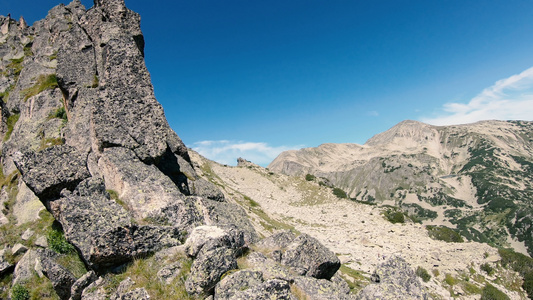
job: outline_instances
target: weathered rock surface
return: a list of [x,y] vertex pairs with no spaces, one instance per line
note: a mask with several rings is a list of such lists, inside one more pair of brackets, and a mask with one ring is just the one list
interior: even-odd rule
[[167,284],[171,284],[174,279],[179,275],[183,268],[183,264],[180,262],[175,262],[177,263],[172,263],[163,267],[163,268],[158,271],[157,275],[159,279],[163,282]]
[[41,201],[37,198],[33,192],[29,189],[23,181],[19,181],[18,187],[18,191],[15,205],[13,208],[13,213],[17,220],[17,224],[20,225],[25,224],[23,223],[33,222],[39,219],[39,213],[45,208]]
[[264,280],[261,272],[255,271],[245,270],[241,270],[227,276],[216,285],[215,294],[215,300],[221,300],[230,299],[236,294],[243,291],[248,289],[254,286],[262,284]]
[[41,199],[51,199],[58,198],[60,193],[63,189],[74,190],[79,183],[90,176],[86,163],[86,157],[71,146],[63,145],[48,148],[40,152],[29,152],[19,156],[15,159],[15,163],[22,175],[23,180],[34,193]]
[[19,243],[18,243],[14,245],[11,251],[12,251],[12,255],[17,256],[26,252],[28,249],[27,247]]
[[97,280],[87,286],[83,291],[81,297],[81,299],[86,300],[105,300],[109,298],[104,288],[105,282],[104,278],[100,277]]
[[237,268],[237,261],[235,255],[235,250],[225,247],[218,247],[218,248],[202,250],[198,254],[192,265],[190,273],[185,283],[186,290],[189,294],[198,295],[211,293],[217,283],[223,274],[229,271]]
[[357,294],[356,299],[413,299],[428,299],[429,296],[421,284],[419,279],[406,261],[402,258],[398,256],[393,256],[376,268],[374,277],[378,277],[379,281],[365,287],[361,292]]
[[71,287],[76,280],[72,273],[56,262],[60,255],[47,249],[40,249],[36,250],[30,250],[24,255],[15,268],[13,282],[14,284],[27,282],[32,279],[36,272],[40,277],[45,276],[49,279],[58,296],[62,299],[67,299],[70,297]]
[[272,299],[281,300],[287,300],[294,299],[291,295],[290,290],[290,286],[288,282],[283,280],[275,279],[265,281],[265,282],[261,284],[239,293],[237,293],[230,299],[235,300],[255,299],[262,300],[268,300]]
[[194,229],[188,238],[185,244],[185,250],[187,254],[192,257],[196,257],[201,250],[207,251],[221,247],[226,247],[235,250],[235,252],[239,252],[241,248],[243,248],[245,244],[243,232],[235,228],[227,229],[225,230],[215,226],[199,226]]
[[331,281],[323,279],[317,279],[309,277],[303,276],[298,276],[294,278],[294,284],[299,292],[309,299],[337,300],[348,299],[352,299],[351,295],[349,295],[350,290],[349,287],[341,285]]
[[333,252],[326,248],[316,239],[306,234],[302,234],[297,237],[291,232],[285,231],[274,235],[258,243],[258,246],[271,250],[271,255],[274,260],[279,260],[284,265],[291,267],[293,271],[299,274],[314,277],[320,279],[330,279],[336,273],[340,266],[340,262]]
[[95,281],[96,281],[97,277],[95,272],[94,271],[90,271],[78,279],[72,284],[71,289],[71,300],[80,300],[82,296],[83,290],[86,288]]
[[4,256],[6,251],[7,250],[4,249],[0,250],[0,276],[2,276],[7,273],[11,271],[15,266],[7,261],[6,260]]

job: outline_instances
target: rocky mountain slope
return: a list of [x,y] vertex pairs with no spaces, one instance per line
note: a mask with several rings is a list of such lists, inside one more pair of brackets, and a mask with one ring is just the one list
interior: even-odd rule
[[140,27],[140,16],[126,7],[123,0],[94,0],[94,7],[87,9],[77,0],[67,5],[59,5],[51,9],[45,19],[28,26],[24,20],[0,16],[0,130],[1,140],[0,204],[0,299],[375,299],[445,299],[451,297],[477,299],[482,295],[525,299],[533,272],[533,264],[527,257],[474,242],[462,243],[442,228],[427,229],[413,222],[397,223],[398,212],[335,197],[321,179],[307,179],[277,174],[242,160],[239,167],[227,167],[211,162],[188,149],[167,123],[161,105],[156,101],[144,59],[144,40]]
[[[394,294],[381,294],[372,288],[376,285],[371,281],[377,269],[392,257],[403,257],[411,270],[417,270],[417,274],[427,273],[426,282],[420,281],[431,299],[479,299],[485,287],[490,284],[502,291],[512,299],[526,299],[527,295],[521,287],[523,283],[521,276],[504,264],[502,259],[507,253],[484,243],[472,242],[453,242],[441,236],[434,235],[424,225],[414,222],[407,218],[402,222],[392,223],[386,216],[388,208],[359,202],[335,196],[331,187],[325,185],[321,179],[298,176],[290,176],[274,172],[241,159],[237,167],[226,166],[210,161],[191,151],[191,159],[199,175],[211,181],[221,188],[226,195],[230,195],[245,207],[252,223],[260,234],[268,235],[278,230],[287,229],[312,235],[339,256],[341,263],[340,274],[349,283],[353,293],[366,300],[362,295],[368,293],[379,299],[394,299]],[[411,299],[408,295],[401,299]]]
[[0,237],[0,299],[247,299],[295,299],[296,295],[313,298],[318,293],[329,299],[349,299],[349,287],[338,275],[339,259],[316,239],[308,235],[287,231],[262,239],[253,226],[241,204],[212,183],[198,175],[191,162],[187,148],[168,124],[161,106],[156,100],[144,60],[144,40],[140,27],[140,16],[126,7],[123,0],[96,0],[89,11],[77,0],[67,5],[59,5],[51,9],[45,19],[29,26],[23,21],[0,16],[0,102],[1,116]]
[[353,200],[397,206],[427,224],[444,225],[456,229],[469,240],[488,242],[507,247],[511,246],[523,253],[533,254],[533,243],[531,223],[533,215],[533,123],[525,121],[484,121],[473,124],[452,126],[433,126],[414,121],[404,121],[387,131],[371,138],[365,145],[349,144],[325,144],[318,147],[284,152],[271,163],[269,168],[274,171],[292,175],[312,174],[326,179],[334,185],[346,191]]

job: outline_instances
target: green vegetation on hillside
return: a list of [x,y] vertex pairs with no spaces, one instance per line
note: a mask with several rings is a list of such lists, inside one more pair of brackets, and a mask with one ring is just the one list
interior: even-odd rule
[[440,240],[442,241],[460,243],[464,242],[464,240],[460,234],[456,231],[452,229],[445,226],[435,226],[429,225],[425,227],[428,231],[430,237],[436,240]]
[[7,130],[4,136],[3,140],[4,142],[8,140],[9,140],[14,129],[15,124],[17,123],[20,117],[20,113],[16,114],[14,114],[9,116],[7,119]]
[[532,258],[520,253],[518,253],[511,249],[500,249],[499,253],[502,259],[501,262],[502,266],[509,268],[519,273],[524,279],[522,287],[527,293],[530,298],[533,298],[533,258]]
[[346,192],[343,190],[339,188],[335,187],[334,189],[333,187],[333,194],[339,198],[344,199],[348,198]]
[[34,85],[28,88],[24,89],[21,93],[24,98],[24,101],[28,100],[29,98],[34,96],[48,89],[53,89],[57,87],[58,87],[58,85],[57,78],[55,74],[42,74],[37,77],[36,82]]

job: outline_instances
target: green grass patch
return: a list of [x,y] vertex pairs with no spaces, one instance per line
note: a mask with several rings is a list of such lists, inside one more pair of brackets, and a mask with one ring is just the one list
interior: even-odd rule
[[344,264],[342,264],[339,269],[339,274],[347,283],[350,288],[350,294],[356,294],[371,282],[364,276],[362,272],[353,269],[349,267]]
[[494,268],[488,263],[484,263],[480,265],[480,269],[485,272],[485,273],[489,275],[493,275],[494,273]]
[[67,119],[67,114],[66,110],[64,106],[62,106],[58,108],[53,112],[52,112],[48,115],[48,119],[58,118],[66,121]]
[[479,287],[472,283],[468,282],[463,282],[462,285],[463,290],[467,293],[470,294],[481,294],[482,292],[482,291]]
[[14,285],[11,291],[12,295],[11,299],[14,300],[29,300],[30,298],[30,293],[28,289],[24,286],[20,284],[15,284],[17,285]]
[[[144,287],[150,296],[150,298],[157,299],[167,299],[174,300],[181,299],[185,300],[190,299],[204,299],[202,298],[190,296],[185,289],[185,282],[190,271],[192,260],[186,257],[177,254],[171,261],[159,260],[152,257],[144,259],[135,259],[126,269],[123,273],[116,275],[110,274],[106,275],[107,283],[106,290],[109,292],[114,292],[120,283],[122,281],[129,277],[135,282],[134,286],[130,289]],[[182,269],[176,278],[169,284],[164,283],[158,278],[157,273],[161,268],[173,262],[177,262],[181,263]]]
[[314,175],[310,174],[306,174],[305,178],[307,182],[308,181],[314,181],[316,177]]
[[345,191],[339,188],[335,187],[334,189],[333,187],[333,194],[339,198],[341,199],[345,199],[348,198],[348,197]]
[[416,273],[417,276],[421,278],[424,282],[428,282],[431,278],[431,276],[428,271],[424,268],[420,266],[418,266],[415,273]]
[[428,231],[429,235],[432,239],[439,240],[447,242],[451,242],[460,243],[464,242],[464,240],[460,234],[454,230],[445,226],[435,226],[429,225],[425,227]]
[[57,78],[55,74],[42,74],[37,77],[36,82],[34,85],[28,88],[24,89],[21,93],[24,98],[24,101],[27,101],[29,98],[34,96],[46,90],[51,89],[58,87],[58,85]]
[[506,294],[499,290],[491,284],[486,284],[482,291],[481,300],[510,300],[510,299]]
[[499,253],[502,259],[500,264],[504,267],[509,268],[519,273],[524,279],[522,287],[528,294],[529,298],[533,298],[533,259],[523,254],[518,253],[511,249],[499,249]]
[[405,223],[405,215],[402,211],[397,208],[388,208],[387,210],[383,212],[383,214],[388,221],[394,224],[399,223]]
[[65,254],[69,254],[75,252],[74,246],[69,243],[64,236],[63,232],[60,227],[59,223],[54,222],[50,229],[46,234],[47,241],[50,249],[58,253]]
[[457,283],[456,279],[451,275],[452,274],[446,273],[444,282],[449,285],[452,286],[456,284]]
[[4,142],[8,140],[9,140],[10,137],[13,131],[15,125],[18,121],[20,117],[20,113],[16,114],[14,114],[9,116],[7,119],[7,130],[4,136],[3,140]]

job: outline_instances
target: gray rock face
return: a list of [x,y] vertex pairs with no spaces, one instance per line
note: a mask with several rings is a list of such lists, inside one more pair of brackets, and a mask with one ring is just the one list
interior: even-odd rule
[[208,251],[215,248],[224,247],[234,249],[237,253],[245,244],[243,232],[235,228],[227,229],[226,230],[215,226],[199,226],[194,229],[185,244],[185,250],[187,254],[192,257],[196,257],[201,250]]
[[69,271],[56,262],[60,255],[46,249],[40,249],[36,250],[30,250],[24,255],[17,265],[15,269],[13,282],[14,284],[26,282],[31,279],[36,272],[40,276],[46,276],[50,281],[55,291],[61,299],[67,299],[70,297],[71,287],[74,283],[76,279]]
[[297,269],[303,273],[302,275],[311,276],[320,279],[330,279],[340,267],[340,261],[335,255],[335,254],[325,247],[316,239],[306,234],[302,234],[293,241],[282,255],[281,263]]
[[273,299],[280,300],[288,300],[292,299],[290,291],[290,286],[288,282],[283,280],[276,279],[272,279],[260,284],[240,293],[235,294],[231,299],[234,300],[242,300],[249,299],[268,300]]
[[101,277],[99,278],[84,289],[81,296],[81,299],[86,300],[105,300],[109,298],[103,286],[104,286],[105,282],[104,278]]
[[263,278],[267,280],[270,279],[282,279],[286,281],[293,281],[295,276],[287,266],[283,266],[278,262],[274,260],[267,257],[261,253],[257,252],[253,252],[247,256],[247,261],[251,268],[253,270],[261,272],[263,274]]
[[351,299],[351,296],[349,294],[350,288],[346,289],[346,288],[334,282],[328,280],[322,279],[316,279],[309,277],[303,276],[299,276],[294,278],[294,284],[299,291],[303,294],[309,299],[337,300],[347,299]]
[[18,243],[14,245],[12,249],[12,254],[15,256],[25,253],[28,249],[27,247],[19,243]]
[[95,281],[96,281],[97,277],[94,271],[90,271],[78,279],[74,283],[71,287],[71,299],[74,300],[80,300],[82,295],[83,290]]
[[177,228],[171,227],[164,227],[145,225],[147,226],[139,226],[133,225],[117,228],[100,235],[95,238],[94,245],[90,250],[89,261],[94,264],[95,269],[110,267],[130,261],[135,257],[141,257],[146,256],[164,248],[179,245],[181,234]]
[[12,270],[15,266],[7,261],[6,261],[4,256],[5,252],[5,249],[4,249],[0,251],[0,276],[2,276],[7,273],[12,271]]
[[153,165],[147,165],[137,158],[134,151],[125,148],[117,147],[105,149],[98,163],[108,188],[116,191],[138,219],[146,218],[152,212],[165,207],[173,203],[180,199],[182,194],[173,181]]
[[255,271],[245,270],[241,270],[227,276],[217,284],[215,291],[215,295],[214,300],[220,300],[231,299],[234,295],[239,293],[252,287],[259,285],[263,283],[263,276],[261,272]]
[[83,180],[90,176],[86,164],[86,158],[73,147],[65,145],[50,147],[38,153],[32,152],[28,152],[15,159],[15,164],[22,174],[23,180],[34,193],[41,199],[51,199],[58,198],[61,190],[65,189],[72,190]]
[[379,276],[379,282],[368,285],[356,295],[356,299],[412,299],[428,299],[429,296],[420,282],[418,278],[407,262],[402,258],[398,256],[393,256],[384,263],[380,264],[373,273]]
[[167,284],[171,284],[173,280],[177,277],[182,270],[183,268],[182,263],[178,262],[176,263],[172,263],[169,265],[164,266],[163,268],[158,271],[157,275],[159,279],[163,282]]
[[287,248],[296,238],[296,235],[292,232],[288,230],[285,230],[272,235],[263,239],[256,244],[256,246],[273,251]]
[[189,294],[193,295],[210,294],[223,274],[229,271],[237,268],[237,263],[234,250],[224,247],[220,247],[218,248],[202,250],[193,262],[190,273],[185,283],[186,290]]
[[72,273],[54,261],[57,256],[54,252],[44,249],[37,250],[41,259],[42,272],[51,282],[54,289],[58,295],[62,299],[69,299],[71,292],[71,286],[75,283],[76,279]]
[[90,178],[80,183],[72,193],[64,193],[58,204],[58,209],[60,213],[59,220],[63,226],[67,239],[77,247],[85,261],[91,266],[96,269],[114,266],[128,261],[135,257],[154,253],[162,248],[178,245],[181,234],[177,228],[145,225],[139,226],[131,223],[131,219],[127,211],[114,201],[110,199],[103,183],[100,179]]

